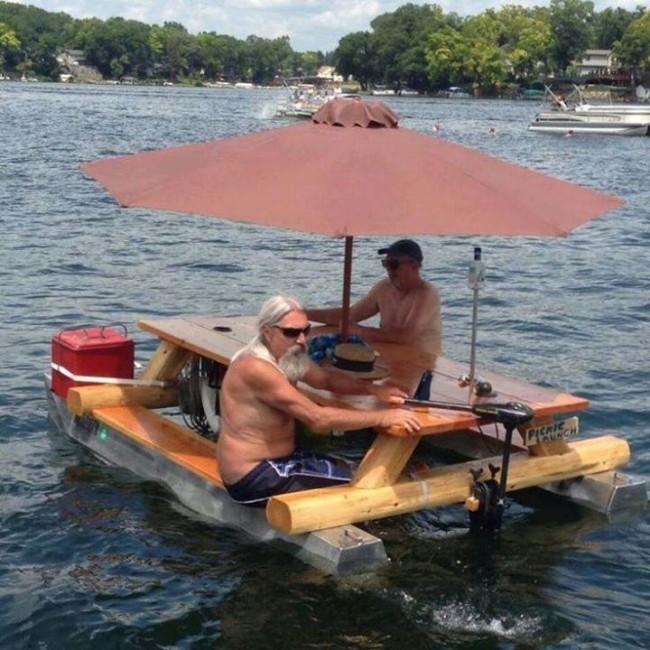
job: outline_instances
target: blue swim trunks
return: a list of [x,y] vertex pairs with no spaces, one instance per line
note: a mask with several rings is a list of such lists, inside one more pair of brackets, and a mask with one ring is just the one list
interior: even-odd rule
[[308,451],[297,450],[289,456],[261,462],[245,476],[234,484],[225,486],[231,498],[241,504],[249,506],[265,506],[268,498],[274,495],[348,483],[352,476],[352,469],[344,460]]

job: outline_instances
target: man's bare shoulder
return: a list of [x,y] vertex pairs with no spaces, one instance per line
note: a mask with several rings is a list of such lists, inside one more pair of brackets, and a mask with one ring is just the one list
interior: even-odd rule
[[262,385],[271,382],[286,381],[286,378],[280,370],[270,362],[250,354],[246,354],[237,358],[230,366],[227,373],[235,376],[238,380],[251,385]]
[[385,295],[395,289],[388,278],[384,278],[373,285],[369,291],[367,295],[369,296],[373,295],[376,296]]
[[439,289],[432,283],[427,281],[423,281],[422,288],[423,291],[428,294],[431,295],[439,296]]

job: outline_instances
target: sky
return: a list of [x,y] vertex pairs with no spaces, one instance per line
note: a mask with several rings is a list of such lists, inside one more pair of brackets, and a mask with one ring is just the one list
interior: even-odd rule
[[[252,34],[265,38],[274,38],[287,35],[294,50],[300,52],[312,50],[330,51],[336,48],[340,39],[348,33],[370,30],[370,23],[376,16],[393,11],[406,4],[408,0],[151,0],[12,0],[25,5],[31,5],[53,12],[64,12],[75,18],[97,17],[103,20],[115,16],[141,21],[150,25],[177,22],[185,26],[192,35],[204,31],[230,35],[242,40]],[[432,0],[413,4],[438,4],[445,13],[455,12],[461,16],[475,15],[489,8],[499,8],[510,3],[528,7],[549,5],[549,0],[511,0],[504,2],[485,0]],[[643,3],[642,0],[594,0],[596,12],[608,7],[620,7],[630,10]]]

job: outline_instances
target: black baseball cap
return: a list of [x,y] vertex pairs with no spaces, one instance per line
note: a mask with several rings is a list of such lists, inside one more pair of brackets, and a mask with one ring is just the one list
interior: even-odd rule
[[411,258],[420,263],[423,261],[423,256],[421,248],[415,241],[408,239],[402,239],[395,242],[386,248],[379,249],[377,253],[381,255],[398,256],[406,256]]

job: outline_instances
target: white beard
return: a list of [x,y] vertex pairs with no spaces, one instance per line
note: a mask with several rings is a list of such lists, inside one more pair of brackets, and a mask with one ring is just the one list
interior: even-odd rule
[[306,373],[309,367],[310,359],[304,347],[300,346],[294,346],[283,355],[278,361],[278,365],[285,374],[290,382],[295,382],[301,379]]

